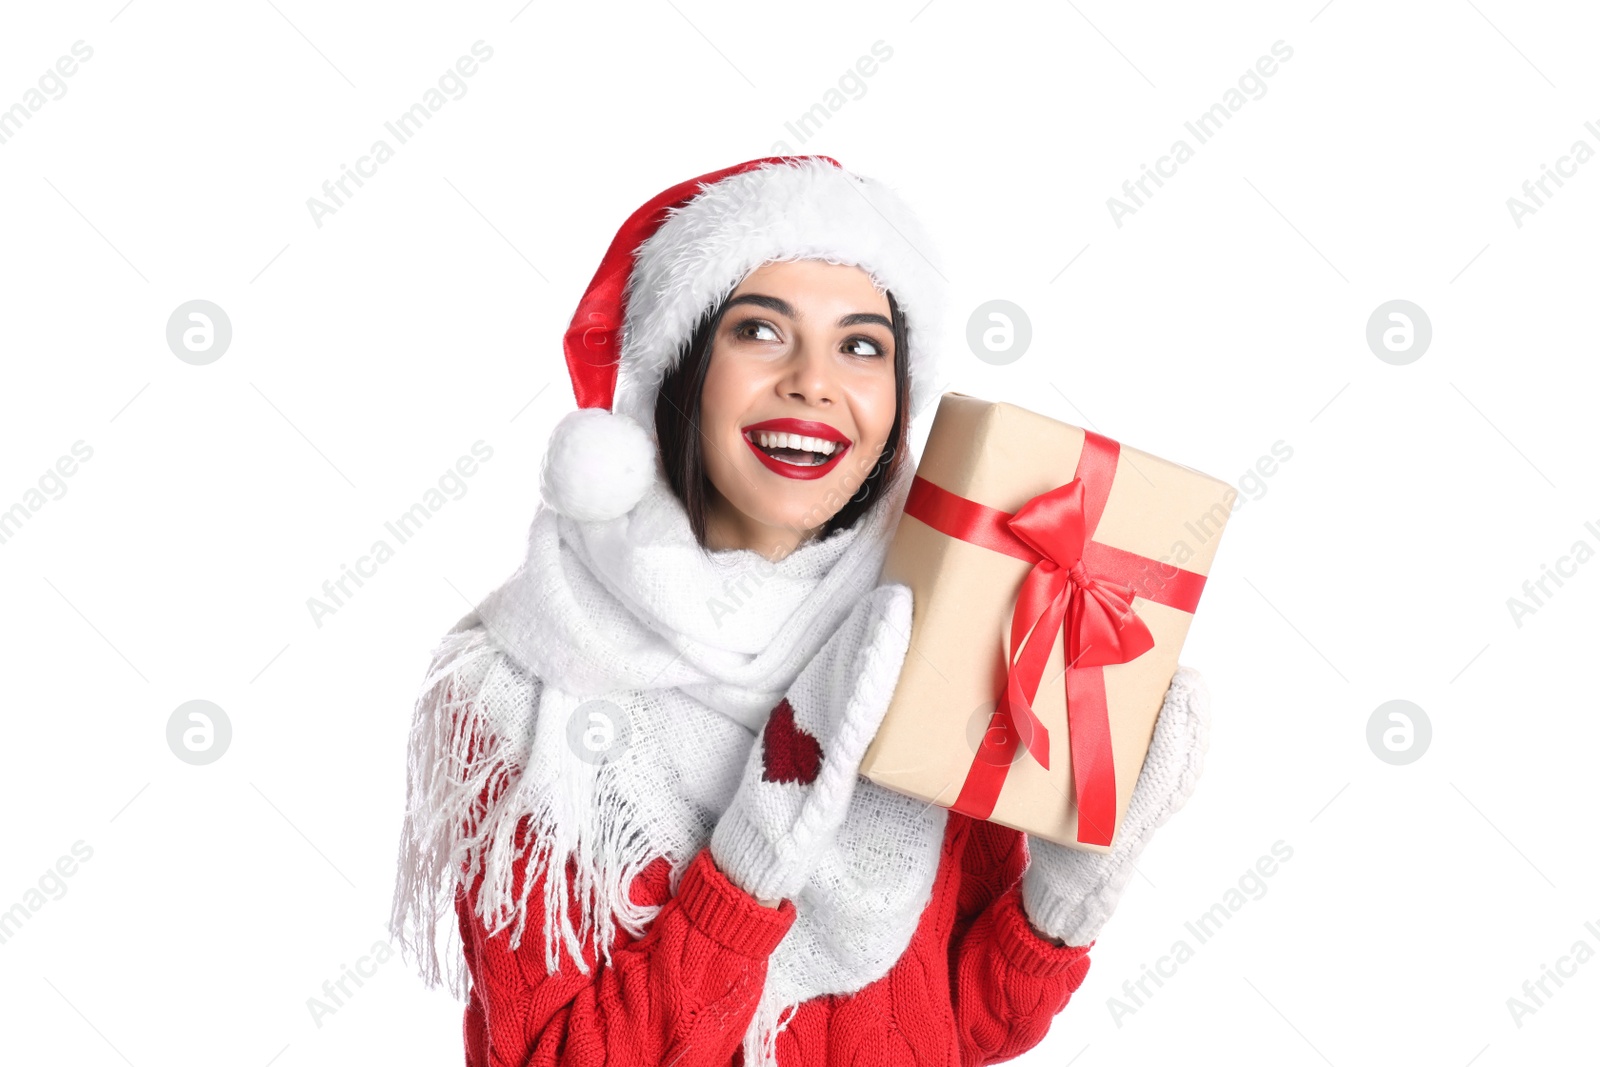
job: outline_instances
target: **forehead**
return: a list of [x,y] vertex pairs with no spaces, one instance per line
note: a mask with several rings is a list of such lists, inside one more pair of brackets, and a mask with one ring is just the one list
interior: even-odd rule
[[811,259],[766,262],[746,276],[729,296],[755,292],[781,297],[797,304],[813,301],[847,302],[856,305],[852,310],[875,310],[888,314],[888,296],[877,288],[870,274],[856,266]]

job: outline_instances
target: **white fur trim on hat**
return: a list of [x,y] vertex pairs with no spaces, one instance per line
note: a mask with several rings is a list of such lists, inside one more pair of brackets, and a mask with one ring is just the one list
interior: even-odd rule
[[578,521],[607,521],[630,511],[642,498],[657,473],[656,444],[635,419],[595,407],[575,409],[561,418],[551,432],[541,469],[541,496],[552,509]]
[[892,291],[907,320],[913,417],[938,396],[937,354],[944,332],[944,280],[929,258],[935,254],[934,244],[910,208],[883,183],[851,174],[826,161],[813,159],[763,166],[713,183],[669,216],[639,248],[629,276],[619,370],[612,410],[634,417],[643,426],[653,426],[656,391],[701,316],[733,290],[753,270],[772,260],[816,259],[862,267],[880,288]]

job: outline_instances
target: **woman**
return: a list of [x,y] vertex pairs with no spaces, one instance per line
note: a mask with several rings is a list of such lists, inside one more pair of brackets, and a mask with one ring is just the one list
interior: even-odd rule
[[525,565],[453,629],[437,651],[413,720],[401,868],[391,929],[437,983],[436,926],[459,927],[462,950],[447,949],[471,1067],[532,1064],[979,1064],[1012,1057],[1037,1043],[1088,971],[1087,953],[1150,833],[1192,790],[1205,746],[1206,692],[1195,671],[1178,669],[1115,847],[1106,855],[1071,850],[883,789],[855,773],[886,708],[908,648],[912,603],[905,585],[878,586],[879,572],[916,465],[906,451],[910,418],[935,399],[942,280],[924,255],[932,244],[896,195],[820,156],[755,160],[675,186],[635,211],[612,243],[565,336],[578,407],[552,433]]

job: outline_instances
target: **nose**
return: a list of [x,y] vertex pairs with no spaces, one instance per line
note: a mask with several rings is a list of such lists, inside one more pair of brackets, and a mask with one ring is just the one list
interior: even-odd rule
[[838,399],[839,389],[835,366],[825,346],[818,341],[802,337],[795,346],[784,374],[780,380],[779,388],[784,397],[825,407],[830,406]]

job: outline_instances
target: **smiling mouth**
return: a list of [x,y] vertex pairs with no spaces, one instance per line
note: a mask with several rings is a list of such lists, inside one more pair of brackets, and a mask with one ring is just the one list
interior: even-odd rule
[[746,439],[764,454],[784,463],[802,467],[821,467],[849,446],[843,443],[810,436],[759,430],[745,432]]
[[825,477],[838,466],[843,457],[852,447],[850,442],[762,429],[746,429],[741,435],[757,460],[771,472],[788,479],[811,480]]

